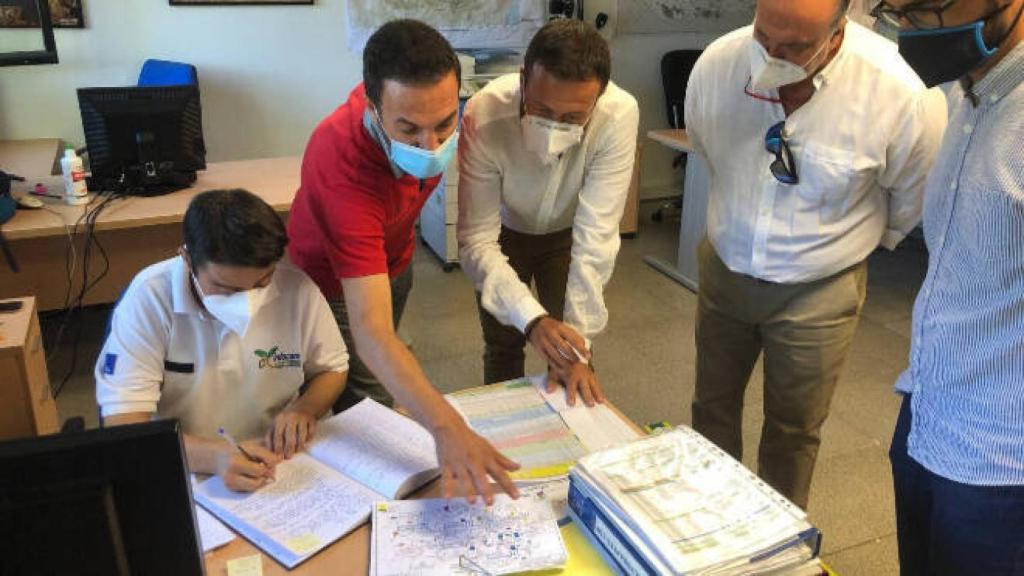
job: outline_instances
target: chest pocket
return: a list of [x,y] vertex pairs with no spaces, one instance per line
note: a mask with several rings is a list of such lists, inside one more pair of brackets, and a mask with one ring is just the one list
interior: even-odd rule
[[854,152],[807,142],[803,147],[797,167],[800,182],[797,186],[797,192],[804,205],[802,209],[808,212],[817,212],[823,225],[839,221],[849,208],[851,199],[858,177],[858,171],[854,165]]

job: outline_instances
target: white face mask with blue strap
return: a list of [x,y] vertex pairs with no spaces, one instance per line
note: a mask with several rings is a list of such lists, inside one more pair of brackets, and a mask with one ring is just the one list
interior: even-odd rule
[[456,153],[459,136],[458,128],[442,143],[433,152],[400,142],[388,136],[376,109],[372,109],[372,113],[385,142],[384,147],[390,161],[404,172],[419,179],[427,179],[440,175],[447,167]]

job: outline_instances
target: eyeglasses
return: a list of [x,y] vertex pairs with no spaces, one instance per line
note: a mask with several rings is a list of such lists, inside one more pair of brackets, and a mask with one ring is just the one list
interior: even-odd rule
[[933,0],[926,0],[912,3],[904,8],[896,8],[883,0],[871,10],[871,15],[875,18],[881,20],[884,24],[897,28],[902,27],[904,21],[908,22],[916,29],[930,29],[944,27],[943,13],[959,0],[945,0],[938,4]]
[[783,184],[792,185],[798,184],[799,180],[792,152],[784,135],[785,127],[785,120],[772,126],[765,135],[765,147],[768,152],[774,154],[776,158],[771,165],[770,169],[774,177]]

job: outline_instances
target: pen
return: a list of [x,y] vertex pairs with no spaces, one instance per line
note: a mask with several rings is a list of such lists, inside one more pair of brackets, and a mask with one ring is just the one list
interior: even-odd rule
[[266,464],[262,461],[248,452],[237,442],[234,439],[229,433],[227,433],[223,427],[219,427],[218,431],[219,435],[236,449],[251,462]]
[[[572,351],[579,362],[585,365],[589,365],[589,362],[586,357],[583,356],[579,350],[570,343],[566,342],[566,343]],[[573,360],[563,350],[559,348],[559,353],[568,360]]]

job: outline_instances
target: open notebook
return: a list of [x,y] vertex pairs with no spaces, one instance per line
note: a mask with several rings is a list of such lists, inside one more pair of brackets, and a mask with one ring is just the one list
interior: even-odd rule
[[433,439],[426,430],[410,419],[367,399],[348,410],[319,423],[316,438],[307,450],[277,465],[274,482],[253,493],[235,493],[226,488],[219,477],[213,477],[200,484],[194,494],[196,501],[280,563],[290,569],[368,520],[373,502],[402,498],[437,476],[439,472]]

